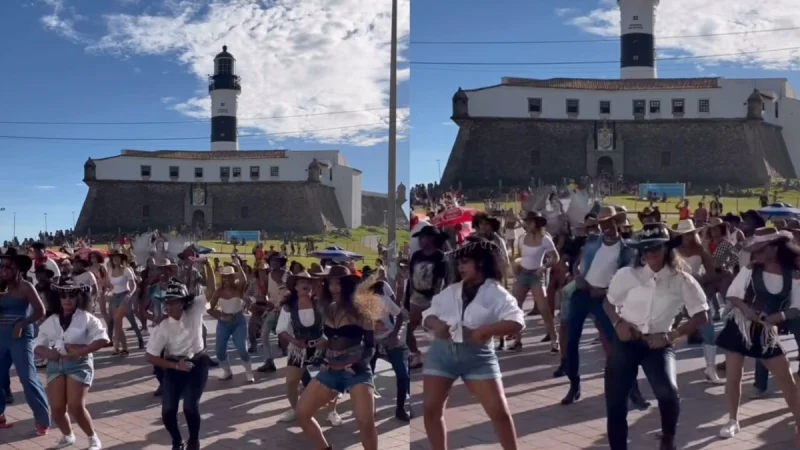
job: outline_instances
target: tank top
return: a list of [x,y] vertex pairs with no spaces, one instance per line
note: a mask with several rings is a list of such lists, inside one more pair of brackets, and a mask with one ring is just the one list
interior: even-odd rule
[[230,314],[232,315],[240,313],[244,308],[244,302],[242,298],[238,297],[234,297],[230,298],[219,298],[217,304],[221,312],[225,314]]
[[29,305],[26,300],[8,295],[5,295],[0,302],[0,327],[14,326],[19,320],[25,319],[28,315],[28,309]]
[[124,293],[129,291],[128,285],[131,280],[129,269],[126,268],[122,275],[118,277],[115,277],[109,274],[109,280],[113,288],[112,291],[113,294],[117,294]]
[[691,274],[695,276],[700,276],[700,271],[703,266],[702,256],[698,255],[693,255],[691,256],[684,256],[683,258],[687,265],[689,266]]

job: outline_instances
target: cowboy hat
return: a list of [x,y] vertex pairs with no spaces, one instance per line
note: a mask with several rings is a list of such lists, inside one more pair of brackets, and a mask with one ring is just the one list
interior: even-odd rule
[[467,238],[465,245],[447,254],[454,260],[463,259],[468,259],[476,261],[481,261],[490,256],[496,258],[497,261],[500,261],[502,251],[498,245],[491,241],[480,237],[471,236]]
[[501,226],[501,222],[499,219],[490,216],[484,212],[479,212],[473,216],[472,223],[472,228],[477,230],[482,222],[487,222],[492,228],[494,232],[499,232]]
[[20,272],[25,273],[29,272],[29,271],[33,265],[33,260],[28,256],[19,254],[17,248],[10,247],[6,249],[5,253],[0,254],[0,259],[9,259],[13,261],[17,267]]
[[546,226],[548,221],[546,217],[544,217],[541,213],[534,211],[528,211],[523,218],[523,222],[534,222],[538,228],[542,228]]
[[338,279],[349,278],[354,281],[358,281],[362,278],[360,276],[351,272],[349,268],[344,266],[336,265],[333,266],[323,275],[325,279]]
[[286,285],[287,289],[291,291],[294,290],[295,286],[298,281],[303,280],[314,281],[320,278],[312,275],[306,271],[301,271],[296,274],[292,274],[287,277]]
[[775,242],[782,240],[790,240],[794,237],[791,232],[784,230],[780,231],[772,227],[763,227],[755,230],[753,235],[745,244],[742,249],[743,250],[749,252],[757,251]]
[[738,224],[742,222],[742,218],[730,212],[729,212],[722,217],[723,221],[734,224]]
[[168,268],[177,266],[177,264],[170,258],[163,258],[155,261],[155,267],[162,268]]
[[124,262],[128,262],[129,258],[128,257],[125,253],[123,253],[118,250],[113,250],[109,255],[109,259],[113,259],[114,257],[118,257],[122,259]]
[[236,269],[232,266],[225,266],[221,268],[220,273],[221,276],[231,276],[236,274]]
[[657,215],[658,211],[654,208],[650,206],[646,206],[641,212],[637,213],[637,215],[640,221],[643,221],[644,218],[652,217]]
[[678,223],[674,225],[672,232],[675,235],[682,235],[699,231],[700,229],[696,228],[693,220],[689,219],[683,219],[678,221]]
[[436,238],[440,237],[442,233],[437,227],[430,225],[426,225],[418,231],[411,236],[415,238],[428,237],[432,237]]
[[598,224],[596,214],[590,213],[584,217],[584,221],[582,225],[585,227],[583,228],[595,226]]
[[52,279],[55,275],[55,272],[49,269],[42,265],[42,266],[37,267],[34,272],[35,275],[40,275],[38,274],[45,275],[48,279]]
[[600,208],[597,214],[597,219],[596,219],[598,223],[607,221],[612,220],[619,221],[626,218],[626,211],[618,211],[615,207],[610,205],[607,205]]
[[643,226],[642,230],[638,232],[634,238],[627,242],[630,246],[639,250],[647,250],[657,248],[669,243],[671,239],[669,230],[665,223],[648,223]]
[[704,227],[706,230],[717,227],[724,227],[724,231],[727,232],[729,231],[728,225],[729,226],[728,222],[723,221],[720,217],[712,217],[709,221]]
[[620,222],[619,227],[622,228],[632,228],[633,226],[627,218],[627,214],[626,217]]
[[79,283],[75,280],[71,278],[61,278],[58,284],[51,285],[52,289],[58,292],[67,294],[72,293],[87,293],[91,292],[91,286],[84,284]]
[[274,252],[270,253],[266,259],[269,263],[270,262],[274,259],[278,259],[281,265],[282,266],[286,265],[287,261],[288,263],[288,258],[280,252],[275,251],[277,252]]
[[163,300],[161,301],[165,302],[186,301],[191,300],[195,297],[190,294],[186,286],[174,280],[170,280],[164,292]]
[[751,209],[740,213],[742,221],[747,221],[749,220],[755,223],[757,228],[762,228],[766,226],[764,219],[756,210]]

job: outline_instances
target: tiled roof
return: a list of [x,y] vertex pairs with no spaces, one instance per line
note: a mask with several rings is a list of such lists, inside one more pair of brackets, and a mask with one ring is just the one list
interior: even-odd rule
[[287,150],[224,151],[180,151],[166,150],[152,151],[130,150],[121,150],[121,156],[127,156],[151,158],[194,160],[220,160],[243,159],[275,159],[286,158]]
[[567,78],[535,79],[504,77],[501,85],[528,87],[560,89],[595,90],[610,91],[633,90],[670,90],[719,88],[718,78],[686,78],[664,79],[583,79]]

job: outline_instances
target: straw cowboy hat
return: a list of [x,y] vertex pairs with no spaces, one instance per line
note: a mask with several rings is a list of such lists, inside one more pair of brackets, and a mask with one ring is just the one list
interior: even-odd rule
[[220,271],[220,275],[223,276],[231,276],[235,275],[236,271],[234,267],[232,266],[224,266]]
[[782,240],[789,241],[794,237],[791,232],[784,230],[780,231],[772,227],[764,227],[755,230],[754,235],[745,244],[742,249],[748,252],[754,252],[760,250],[769,245]]
[[689,219],[682,219],[675,225],[672,231],[672,234],[678,236],[686,234],[693,233],[700,231],[700,229],[696,228],[693,220]]
[[631,240],[626,243],[631,246],[639,250],[646,250],[660,247],[671,242],[670,232],[665,223],[650,223],[644,225],[641,231]]
[[613,206],[604,206],[599,209],[597,216],[597,222],[599,223],[611,220],[613,220],[619,223],[623,220],[627,218],[626,212],[622,210],[618,210]]

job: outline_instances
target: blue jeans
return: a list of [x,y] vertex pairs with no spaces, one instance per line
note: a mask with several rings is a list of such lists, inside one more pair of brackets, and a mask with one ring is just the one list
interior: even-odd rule
[[[21,338],[17,339],[12,338],[13,326],[4,325],[0,327],[0,386],[9,386],[10,369],[13,363],[23,388],[25,398],[33,413],[35,424],[50,428],[50,415],[48,402],[43,388],[38,378],[34,362],[32,343],[34,330],[32,324],[25,328]],[[0,404],[0,415],[4,414],[7,405],[3,400]]]
[[[769,371],[760,360],[756,360],[755,367],[754,382],[754,386],[761,391],[765,391],[768,389]],[[800,319],[795,319],[793,320],[786,320],[785,325],[792,334],[800,350]]]
[[577,290],[572,294],[570,301],[569,315],[567,325],[567,334],[566,369],[569,380],[573,384],[580,383],[579,370],[580,365],[579,348],[585,321],[589,315],[592,315],[599,332],[610,342],[614,339],[615,334],[613,326],[603,308],[603,299],[592,299],[587,291]]
[[227,361],[227,354],[228,342],[232,337],[235,346],[240,358],[243,362],[250,362],[250,356],[247,347],[247,325],[245,317],[242,313],[237,313],[230,322],[217,321],[216,340],[216,354],[219,361],[223,362]]
[[410,392],[410,379],[408,362],[409,354],[408,348],[404,345],[400,346],[387,351],[383,354],[376,353],[371,362],[371,369],[374,375],[376,363],[378,359],[384,359],[390,363],[395,374],[396,380],[396,404],[397,408],[404,408]]

